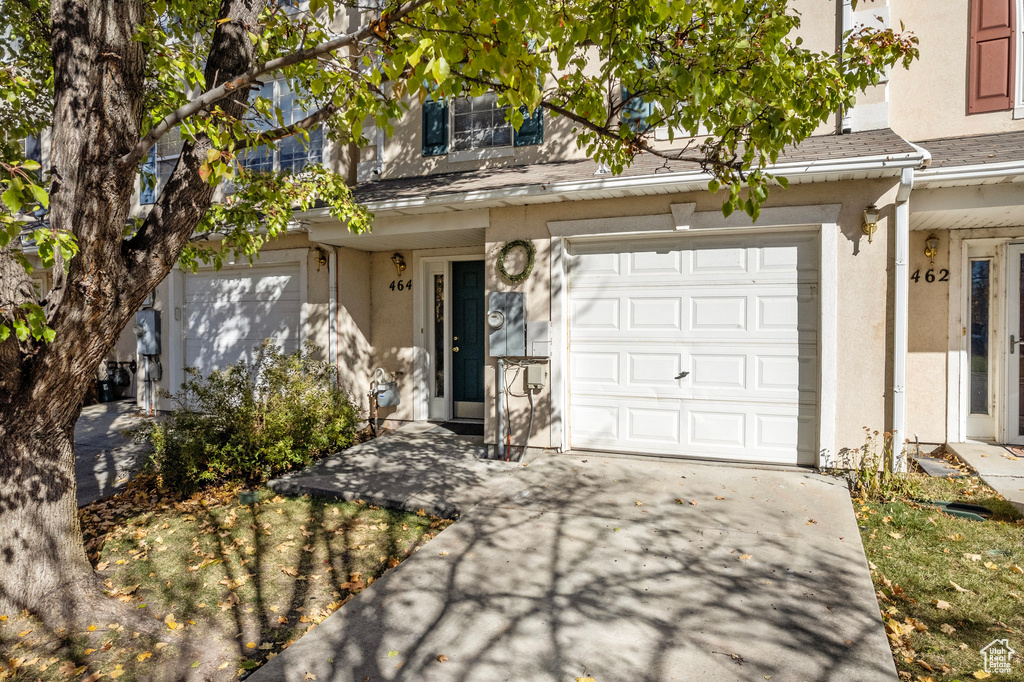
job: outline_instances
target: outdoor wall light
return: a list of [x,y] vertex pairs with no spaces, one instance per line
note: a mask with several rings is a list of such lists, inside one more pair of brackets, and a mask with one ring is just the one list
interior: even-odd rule
[[926,257],[930,259],[931,264],[934,264],[934,259],[938,252],[939,243],[939,239],[936,234],[933,233],[926,238],[926,246],[924,252]]
[[864,234],[868,236],[869,243],[871,243],[873,235],[877,229],[877,225],[879,216],[879,210],[874,204],[870,204],[863,212],[863,225],[862,230]]
[[403,272],[407,268],[404,259],[401,253],[395,252],[391,258],[392,263],[395,265],[398,277],[401,277]]
[[328,258],[326,252],[319,247],[315,247],[316,259],[317,273],[322,269],[320,268],[328,263]]

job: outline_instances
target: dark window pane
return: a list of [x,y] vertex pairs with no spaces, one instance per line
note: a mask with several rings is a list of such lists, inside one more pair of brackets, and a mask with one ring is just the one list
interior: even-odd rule
[[989,414],[989,355],[988,342],[989,338],[990,260],[972,260],[971,264],[971,300],[970,304],[971,326],[970,349],[970,413],[975,414]]
[[444,319],[444,282],[443,275],[434,275],[434,397],[444,397],[444,368],[445,346]]

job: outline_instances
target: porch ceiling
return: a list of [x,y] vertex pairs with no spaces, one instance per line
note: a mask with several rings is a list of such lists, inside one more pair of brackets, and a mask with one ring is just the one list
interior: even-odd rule
[[927,187],[913,192],[910,199],[911,219],[910,223],[913,230],[959,229],[1024,226],[1024,178],[1015,178],[1022,182],[1004,182],[966,186]]

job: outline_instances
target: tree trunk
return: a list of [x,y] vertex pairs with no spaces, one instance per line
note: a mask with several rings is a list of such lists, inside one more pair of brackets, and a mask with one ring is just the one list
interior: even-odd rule
[[[73,434],[84,394],[101,361],[148,294],[166,277],[213,198],[213,189],[198,173],[210,144],[207,138],[185,145],[176,168],[137,236],[124,239],[138,170],[119,161],[139,141],[144,98],[145,54],[132,36],[145,17],[141,0],[53,0],[50,11],[54,68],[54,105],[50,167],[50,225],[75,234],[80,250],[67,269],[53,267],[54,286],[44,303],[49,325],[57,332],[54,342],[19,341],[12,334],[0,347],[0,614],[27,608],[55,628],[73,626],[111,616],[109,621],[136,622],[133,612],[114,600],[103,599],[84,550],[78,518]],[[253,64],[253,49],[245,27],[256,25],[265,0],[223,0],[219,16],[236,20],[218,23],[207,64],[208,88],[238,75]],[[33,296],[30,281],[6,250],[0,250],[0,306],[12,311]],[[223,101],[224,111],[241,116],[249,93],[241,92]]]
[[2,559],[4,576],[0,591],[0,612],[13,614],[23,609],[46,614],[54,623],[75,623],[90,615],[75,612],[85,601],[82,596],[96,589],[82,543],[77,513],[73,436],[73,425],[42,424],[31,420],[16,424],[9,423],[9,413],[5,411],[0,427],[0,521]]

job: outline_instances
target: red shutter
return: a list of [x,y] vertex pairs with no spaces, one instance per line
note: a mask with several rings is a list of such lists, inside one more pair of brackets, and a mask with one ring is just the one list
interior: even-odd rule
[[1013,109],[1015,52],[1015,39],[1014,0],[970,0],[970,25],[968,114]]

